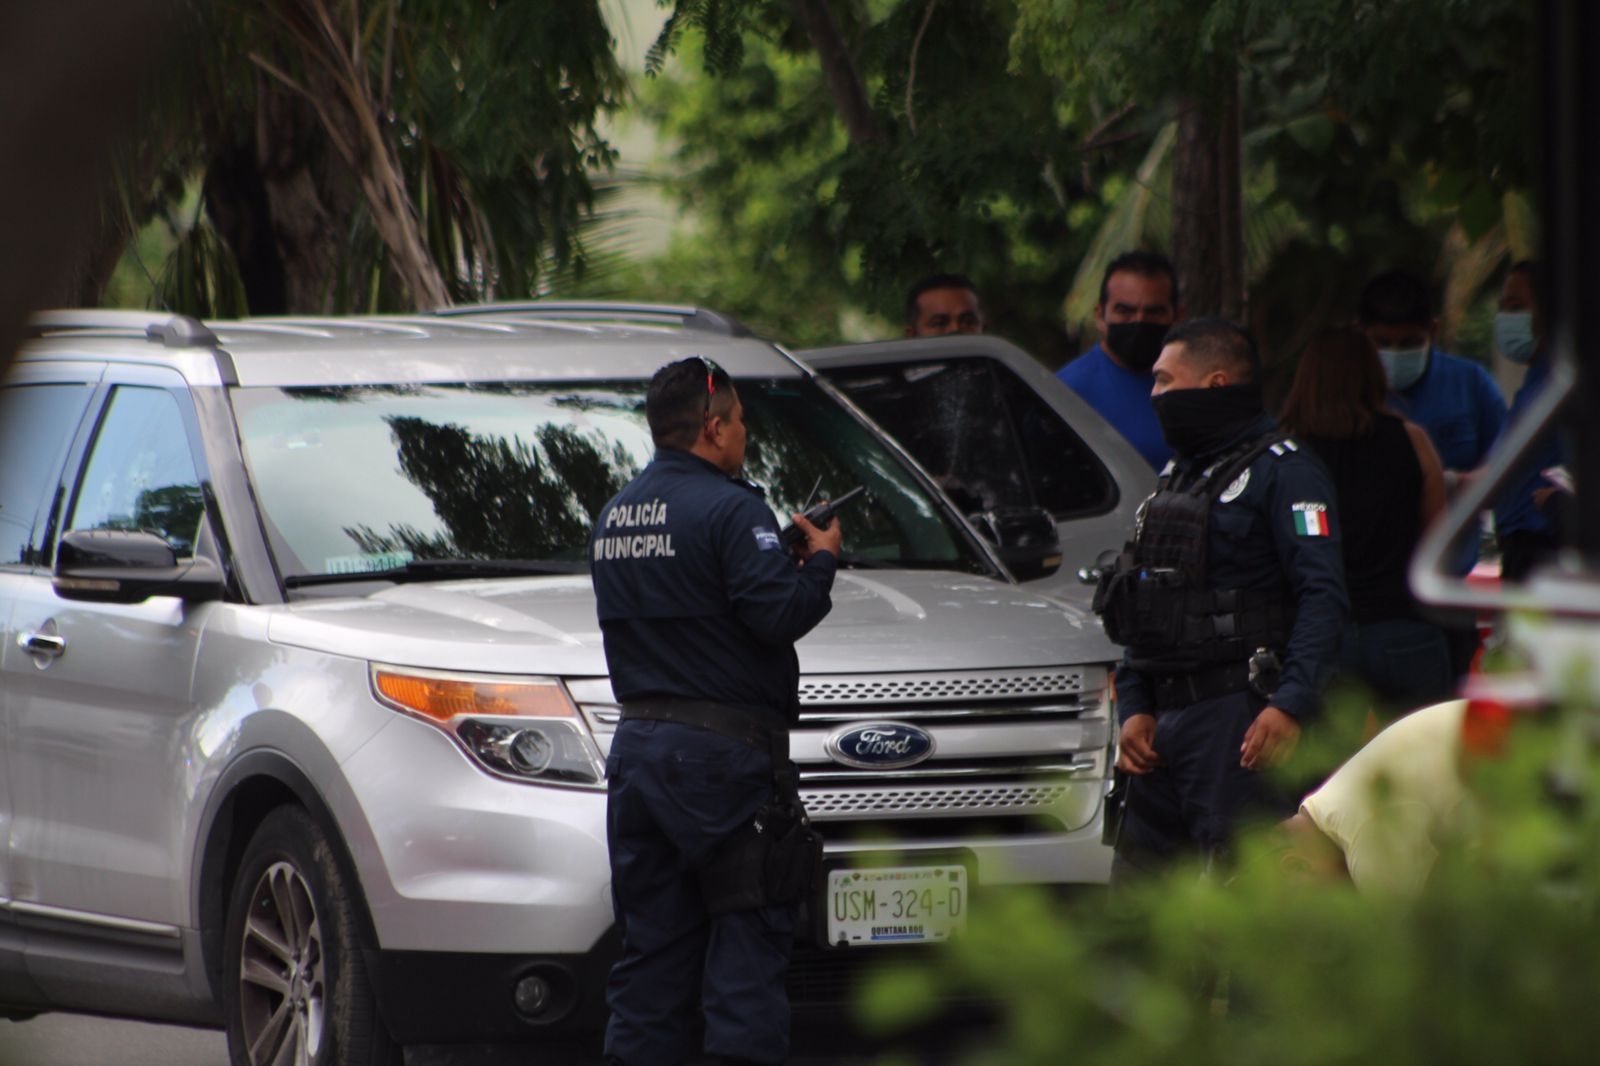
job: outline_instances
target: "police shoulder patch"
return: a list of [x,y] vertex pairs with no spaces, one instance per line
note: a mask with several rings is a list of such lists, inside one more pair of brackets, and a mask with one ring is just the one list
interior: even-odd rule
[[1219,497],[1219,502],[1228,503],[1238,499],[1248,486],[1250,479],[1250,471],[1247,467],[1229,484]]
[[1301,449],[1298,443],[1291,438],[1286,438],[1281,441],[1270,446],[1268,450],[1271,454],[1280,459],[1296,453]]
[[758,550],[781,550],[781,539],[776,531],[761,527],[754,527],[752,530]]
[[1322,502],[1297,502],[1292,505],[1292,513],[1296,534],[1303,536],[1328,537],[1331,533],[1326,504]]

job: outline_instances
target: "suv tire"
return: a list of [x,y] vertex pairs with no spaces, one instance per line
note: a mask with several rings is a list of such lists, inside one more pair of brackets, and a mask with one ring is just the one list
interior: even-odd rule
[[326,833],[303,809],[285,805],[268,814],[245,849],[231,895],[225,930],[224,1001],[230,1059],[236,1066],[398,1066],[402,1058],[380,1020],[362,957],[357,907]]

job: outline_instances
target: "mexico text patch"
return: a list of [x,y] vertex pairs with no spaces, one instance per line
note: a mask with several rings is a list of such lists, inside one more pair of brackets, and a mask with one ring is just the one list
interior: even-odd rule
[[1296,533],[1303,536],[1330,536],[1330,530],[1326,504],[1313,502],[1299,502],[1292,505]]

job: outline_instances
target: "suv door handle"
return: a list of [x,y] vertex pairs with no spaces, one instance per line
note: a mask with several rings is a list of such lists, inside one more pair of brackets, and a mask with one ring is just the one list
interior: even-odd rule
[[18,635],[17,645],[31,654],[41,654],[53,658],[61,656],[67,648],[65,638],[58,635],[25,632]]

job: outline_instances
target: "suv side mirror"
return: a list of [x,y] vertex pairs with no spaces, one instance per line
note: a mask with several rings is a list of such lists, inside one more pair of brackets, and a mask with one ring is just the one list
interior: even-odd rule
[[1063,559],[1056,522],[1049,512],[1039,507],[1000,507],[968,516],[969,521],[981,535],[998,549],[1001,557],[1018,581],[1034,580],[1055,573],[1062,564]]
[[172,546],[160,535],[144,531],[106,530],[77,530],[64,533],[58,548],[53,584],[57,595],[70,600],[128,604],[137,603],[157,595],[171,595],[194,603],[221,599],[225,589],[225,576],[216,562],[202,556],[180,562]]

